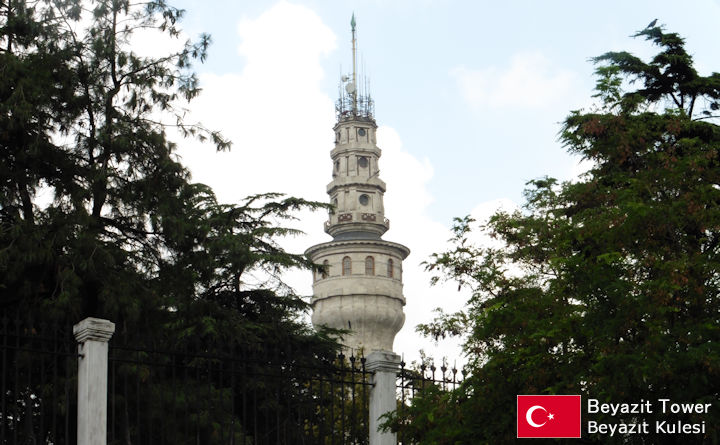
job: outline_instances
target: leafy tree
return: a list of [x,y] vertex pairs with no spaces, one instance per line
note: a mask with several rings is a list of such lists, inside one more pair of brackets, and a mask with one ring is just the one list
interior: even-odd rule
[[[592,416],[602,423],[649,421],[651,435],[590,435],[584,432],[584,443],[720,443],[720,273],[720,130],[717,111],[720,107],[720,74],[699,75],[680,35],[652,26],[635,34],[659,47],[659,52],[648,62],[626,52],[611,52],[595,58],[599,106],[589,111],[573,111],[564,122],[561,139],[569,151],[593,162],[593,167],[577,181],[560,183],[548,177],[530,182],[523,211],[496,213],[482,229],[503,243],[502,248],[478,247],[471,242],[475,225],[471,218],[456,219],[450,249],[433,256],[427,268],[439,273],[434,279],[452,279],[473,291],[464,311],[444,315],[419,329],[429,336],[466,334],[465,348],[473,373],[455,393],[430,392],[416,402],[407,415],[396,415],[388,424],[395,428],[403,426],[418,443],[507,443],[515,441],[515,395],[520,394],[579,394],[612,403],[651,401],[655,411],[649,415]],[[705,433],[688,435],[654,434],[657,419],[705,424]],[[677,402],[713,404],[708,414],[660,414],[659,397]]]
[[[327,331],[317,333],[300,317],[308,305],[278,278],[283,269],[312,266],[303,256],[287,253],[277,243],[278,238],[298,233],[286,225],[296,209],[324,207],[318,203],[272,194],[253,196],[238,204],[220,204],[209,187],[191,182],[188,170],[179,162],[169,132],[171,128],[183,136],[206,140],[221,150],[230,149],[230,142],[198,123],[184,121],[185,107],[200,91],[192,64],[205,59],[210,38],[206,35],[161,58],[140,56],[128,42],[139,31],[180,38],[178,23],[184,13],[160,0],[137,4],[126,0],[58,1],[0,0],[0,236],[0,305],[4,315],[17,316],[33,327],[47,322],[70,327],[86,316],[104,317],[117,323],[114,343],[159,350],[190,350],[207,354],[272,353],[281,365],[313,364],[335,353],[336,344]],[[198,394],[172,394],[178,404],[203,397]],[[297,386],[287,380],[266,385],[285,385],[283,391],[293,392]],[[130,370],[140,377],[143,369],[137,365]]]

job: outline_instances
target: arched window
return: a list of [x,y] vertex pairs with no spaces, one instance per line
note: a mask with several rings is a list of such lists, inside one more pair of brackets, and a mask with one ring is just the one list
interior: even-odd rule
[[393,278],[394,276],[394,263],[392,259],[388,259],[387,266],[387,275],[388,277]]
[[329,267],[330,267],[328,259],[323,262],[323,267],[321,271],[321,278],[324,279],[328,277],[329,273]]
[[365,260],[365,274],[368,275],[375,275],[375,264],[374,259],[372,256],[368,256]]
[[350,275],[352,272],[352,268],[351,257],[347,256],[343,258],[342,263],[342,275]]

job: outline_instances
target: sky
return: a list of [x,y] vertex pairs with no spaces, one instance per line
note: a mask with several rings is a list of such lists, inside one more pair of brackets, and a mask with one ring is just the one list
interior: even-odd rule
[[[437,359],[462,360],[457,341],[434,342],[415,333],[415,325],[433,320],[433,309],[459,310],[468,296],[454,285],[429,286],[430,277],[421,264],[432,253],[446,249],[453,218],[470,214],[482,221],[499,208],[512,209],[521,206],[526,182],[545,175],[571,181],[588,166],[567,153],[557,138],[568,112],[591,106],[594,83],[592,57],[611,51],[625,50],[646,58],[654,53],[650,43],[629,37],[655,19],[668,30],[682,34],[701,74],[720,70],[716,62],[720,39],[720,0],[674,1],[504,1],[400,0],[277,1],[183,0],[170,3],[187,11],[181,27],[191,39],[208,32],[213,40],[206,63],[196,66],[204,93],[189,105],[189,115],[234,141],[229,153],[216,153],[212,147],[185,140],[179,144],[182,161],[192,170],[193,180],[211,185],[223,202],[236,202],[254,193],[277,192],[328,202],[325,187],[331,179],[330,151],[333,147],[334,103],[338,96],[339,78],[351,70],[350,16],[356,15],[360,66],[369,83],[376,107],[381,177],[387,184],[385,207],[392,228],[383,238],[407,245],[413,251],[403,264],[406,324],[396,339],[394,351],[413,361],[421,348]],[[331,240],[322,230],[326,214],[302,213],[294,225],[308,235],[283,241],[287,249],[299,253],[314,244]],[[289,272],[287,279],[303,296],[312,294],[310,272]],[[152,51],[153,43],[147,40],[144,51]]]

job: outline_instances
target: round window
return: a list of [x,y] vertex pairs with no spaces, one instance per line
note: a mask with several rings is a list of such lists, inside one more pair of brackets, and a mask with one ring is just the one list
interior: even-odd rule
[[369,197],[367,194],[363,194],[359,196],[359,201],[361,205],[368,205],[369,201]]
[[366,130],[363,128],[359,128],[358,130],[358,134],[359,136],[363,136],[363,138],[366,134]]
[[368,158],[364,156],[360,156],[358,160],[358,165],[362,168],[367,168],[368,166]]

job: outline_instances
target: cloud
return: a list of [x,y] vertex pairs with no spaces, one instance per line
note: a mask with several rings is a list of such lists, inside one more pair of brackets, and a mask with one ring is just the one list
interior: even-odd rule
[[[250,194],[274,191],[327,202],[326,185],[332,178],[330,151],[333,147],[334,101],[322,88],[320,83],[324,75],[321,62],[336,46],[336,37],[311,9],[281,1],[257,17],[243,19],[239,26],[239,56],[246,62],[240,72],[220,75],[205,72],[200,78],[203,92],[191,105],[191,117],[221,131],[234,142],[233,150],[217,154],[212,147],[189,141],[181,143],[180,155],[193,174],[193,180],[211,185],[223,202],[236,202]],[[428,288],[429,277],[420,263],[444,248],[450,233],[446,227],[430,218],[427,207],[434,201],[426,186],[433,176],[433,167],[428,159],[419,159],[403,147],[402,138],[392,127],[381,125],[378,131],[378,144],[383,152],[380,161],[381,178],[388,184],[385,199],[386,216],[391,220],[391,229],[383,238],[406,245],[413,251],[404,264],[404,293],[407,300],[405,325],[395,342],[395,350],[404,352],[409,360],[415,358],[420,347],[439,356],[458,357],[460,352],[456,342],[446,342],[435,348],[428,339],[419,339],[414,326],[432,319],[432,309],[442,305],[448,311],[458,310],[467,299],[458,294],[453,284]],[[303,212],[293,226],[304,231],[307,235],[283,240],[283,246],[291,252],[302,252],[312,245],[331,240],[323,230],[323,222],[328,218],[324,212]],[[312,279],[309,271],[289,271],[283,278],[301,294],[310,295]]]
[[540,108],[545,107],[549,104],[563,104],[568,103],[568,97],[573,89],[578,83],[577,75],[571,71],[554,68],[552,62],[539,51],[516,54],[511,61],[510,66],[503,68],[493,66],[481,69],[471,69],[462,65],[455,68],[450,73],[455,79],[459,89],[465,100],[473,107],[507,108],[511,107],[530,108]]
[[[237,64],[243,68],[237,72],[220,75],[207,72],[200,74],[202,94],[191,103],[188,121],[199,121],[214,130],[219,130],[234,143],[230,151],[217,153],[211,145],[189,140],[180,143],[179,155],[193,175],[193,181],[210,185],[222,202],[236,203],[247,196],[260,193],[277,192],[312,200],[328,202],[325,187],[331,178],[331,164],[329,154],[333,146],[334,102],[319,86],[324,74],[321,62],[336,46],[336,37],[312,9],[281,1],[254,18],[245,18],[239,22]],[[328,240],[322,229],[327,214],[307,211],[297,214],[298,220],[287,224],[306,232],[309,236],[284,239],[282,245],[289,251],[302,253],[308,246]],[[311,274],[306,271],[290,271],[284,279],[302,294],[311,294]]]
[[[392,230],[391,234],[400,242],[409,242],[422,236],[416,229],[427,229],[427,224],[434,224],[426,212],[433,199],[426,186],[433,176],[433,168],[428,158],[420,160],[404,149],[400,135],[392,127],[381,125],[378,129],[378,144],[382,151],[382,157],[380,161],[381,171],[380,175],[389,186],[384,198],[387,217],[391,219],[392,227],[398,226],[398,230]],[[438,227],[444,227],[438,223]]]
[[323,74],[320,60],[335,48],[335,36],[313,11],[306,7],[280,2],[253,20],[244,18],[238,26],[240,56],[244,57],[245,63],[241,72],[221,75],[206,72],[200,76],[203,93],[191,105],[192,117],[214,129],[219,128],[225,136],[234,141],[231,152],[216,154],[210,145],[186,144],[180,155],[192,169],[194,180],[212,185],[222,200],[234,202],[249,194],[272,191],[325,200],[324,187],[330,176],[329,152],[332,147],[334,114],[333,101],[319,87]]
[[238,47],[238,53],[248,60],[243,74],[250,77],[261,76],[269,82],[283,83],[287,86],[302,86],[308,81],[318,82],[323,76],[323,70],[318,61],[321,56],[326,56],[336,48],[336,37],[330,28],[324,24],[316,13],[306,7],[292,4],[282,1],[253,20],[243,19],[238,26],[238,32],[241,42]]
[[458,294],[454,285],[446,284],[429,287],[430,275],[421,263],[428,260],[431,254],[443,250],[450,235],[446,226],[431,219],[427,211],[433,199],[427,188],[427,184],[433,177],[433,167],[428,159],[418,159],[404,148],[400,135],[392,127],[380,126],[378,130],[378,144],[383,151],[380,161],[381,175],[388,185],[385,200],[386,216],[391,220],[391,229],[382,237],[387,240],[402,243],[411,249],[411,255],[403,262],[403,292],[407,303],[404,309],[406,316],[405,325],[395,339],[395,350],[404,353],[409,360],[415,358],[419,349],[424,349],[430,356],[455,358],[461,355],[457,341],[446,341],[436,345],[429,339],[419,339],[415,328],[418,324],[430,322],[433,317],[433,310],[440,306],[450,312],[460,309],[466,298]]

